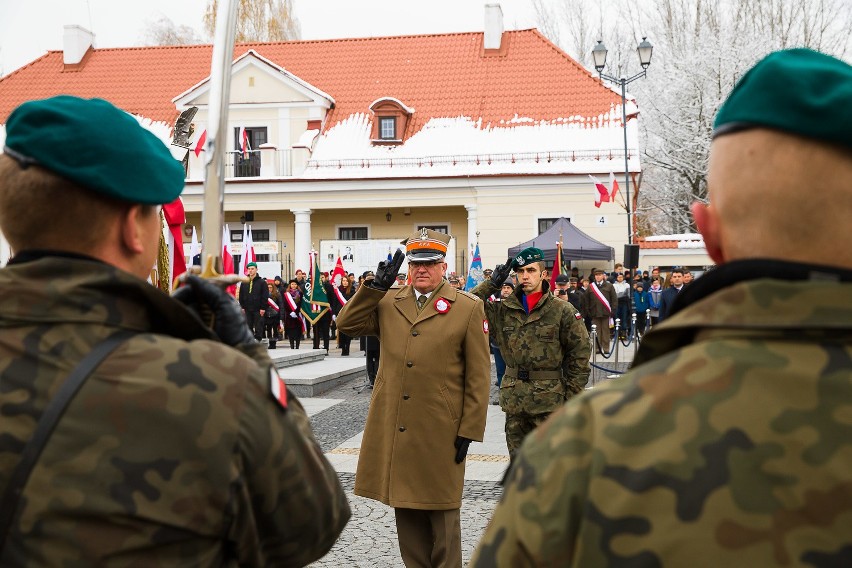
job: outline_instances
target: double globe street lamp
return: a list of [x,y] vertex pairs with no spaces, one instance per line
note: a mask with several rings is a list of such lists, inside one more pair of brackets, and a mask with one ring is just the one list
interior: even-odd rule
[[600,39],[592,51],[594,66],[602,80],[605,79],[621,86],[622,109],[623,117],[624,147],[626,205],[627,219],[628,244],[632,244],[632,230],[631,217],[630,184],[628,166],[628,151],[626,105],[626,85],[641,77],[646,77],[646,71],[650,64],[653,50],[653,46],[643,36],[643,41],[638,45],[637,50],[642,71],[628,78],[623,76],[619,78],[603,73],[605,67],[608,50]]

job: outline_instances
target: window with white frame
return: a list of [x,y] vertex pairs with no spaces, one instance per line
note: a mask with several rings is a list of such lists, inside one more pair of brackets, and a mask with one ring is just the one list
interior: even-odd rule
[[397,139],[396,132],[396,117],[379,117],[379,137],[383,140],[393,140]]

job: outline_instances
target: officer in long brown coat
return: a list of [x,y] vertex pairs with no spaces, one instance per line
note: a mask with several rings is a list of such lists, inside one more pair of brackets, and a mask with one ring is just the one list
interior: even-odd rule
[[412,285],[390,289],[404,255],[399,249],[391,262],[381,262],[373,280],[366,282],[340,312],[337,321],[340,331],[353,336],[375,335],[381,339],[382,354],[362,443],[355,484],[355,494],[373,499],[394,507],[401,554],[406,566],[461,567],[460,509],[464,478],[464,462],[470,442],[483,440],[489,396],[490,366],[487,325],[482,300],[451,286],[444,279],[448,234],[422,229],[405,242]]

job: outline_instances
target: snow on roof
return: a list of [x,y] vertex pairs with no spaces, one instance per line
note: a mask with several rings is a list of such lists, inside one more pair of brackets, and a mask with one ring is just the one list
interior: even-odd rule
[[[621,108],[612,107],[610,113],[592,118],[575,117],[538,121],[517,117],[498,125],[483,124],[468,117],[432,118],[402,146],[373,145],[370,140],[372,118],[364,113],[354,114],[321,135],[303,176],[308,178],[441,176],[446,175],[549,173],[591,173],[604,171],[623,170],[623,130],[620,123],[613,120]],[[628,125],[629,149],[637,146],[635,122],[631,121]],[[630,153],[629,168],[633,171],[639,171],[639,159],[635,152]]]

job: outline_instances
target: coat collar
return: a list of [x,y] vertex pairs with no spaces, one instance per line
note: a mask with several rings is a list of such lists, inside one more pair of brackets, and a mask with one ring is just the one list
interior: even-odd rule
[[399,289],[394,298],[394,304],[397,310],[412,324],[418,321],[423,321],[439,314],[435,307],[435,303],[438,298],[443,298],[452,304],[457,300],[458,291],[445,280],[431,293],[427,302],[422,311],[418,314],[415,302],[415,292],[412,285],[408,285]]

